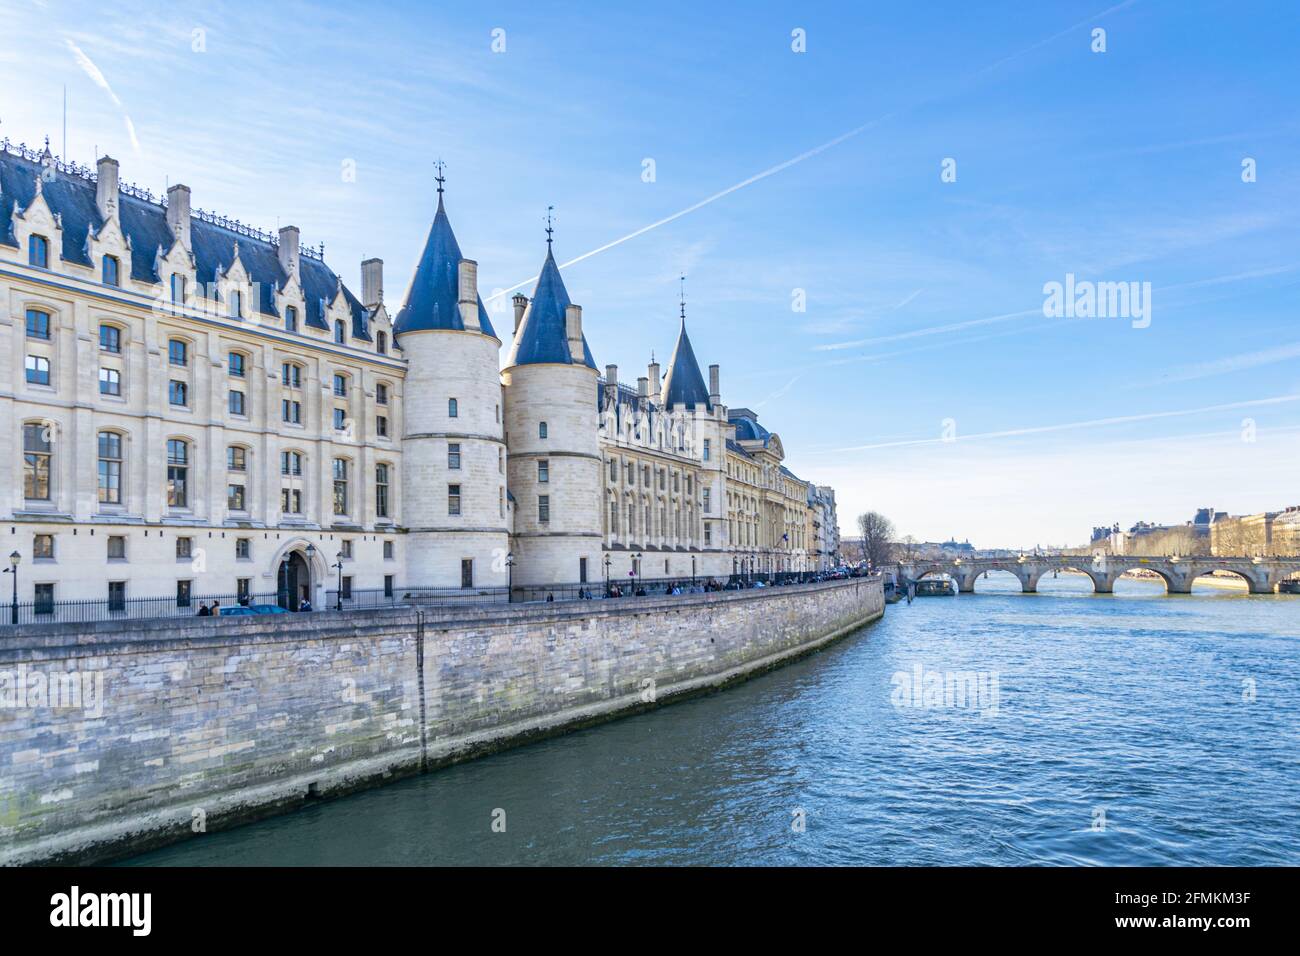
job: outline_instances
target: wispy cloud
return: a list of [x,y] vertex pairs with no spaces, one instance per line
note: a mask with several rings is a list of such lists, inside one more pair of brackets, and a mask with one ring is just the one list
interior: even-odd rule
[[127,113],[123,104],[98,66],[70,39],[65,39],[66,44],[80,67],[95,84],[105,91],[115,105],[121,112],[129,138],[136,153],[140,153],[141,149],[133,121]]

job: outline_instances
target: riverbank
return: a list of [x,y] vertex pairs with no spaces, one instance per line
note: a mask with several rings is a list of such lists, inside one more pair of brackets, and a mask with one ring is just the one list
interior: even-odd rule
[[0,710],[0,764],[13,770],[0,781],[0,862],[95,863],[237,825],[285,810],[724,687],[818,650],[883,614],[881,580],[864,578],[810,585],[699,595],[424,612],[408,608],[294,617],[137,622],[129,630],[94,624],[76,628],[19,628],[0,654],[0,670],[99,675],[101,714],[48,706]]

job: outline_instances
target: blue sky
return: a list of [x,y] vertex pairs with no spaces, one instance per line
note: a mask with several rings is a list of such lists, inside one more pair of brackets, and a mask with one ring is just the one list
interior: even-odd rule
[[[916,538],[968,537],[979,546],[1081,543],[1094,523],[1186,520],[1198,505],[1241,513],[1300,503],[1300,123],[1295,42],[1300,6],[1278,2],[987,3],[650,5],[448,4],[101,4],[0,0],[0,135],[61,150],[62,91],[68,88],[68,157],[89,164],[98,150],[120,159],[123,178],[161,193],[168,181],[190,184],[195,204],[270,230],[293,222],[355,289],[362,257],[383,257],[390,305],[399,305],[434,209],[433,160],[447,161],[448,208],[464,253],[478,260],[484,294],[534,277],[544,254],[545,207],[556,206],[556,255],[565,263],[724,192],[718,199],[564,268],[598,364],[617,363],[625,380],[641,374],[652,350],[665,361],[676,333],[678,274],[687,273],[688,322],[701,364],[721,363],[725,402],[752,407],[782,438],[796,473],[837,487],[845,532],[858,512],[875,507]],[[1043,285],[1070,274],[1090,280],[1151,283],[1151,321],[1043,317]],[[1106,53],[1091,52],[1093,27],[1106,29]],[[1255,159],[1258,180],[1242,182],[1242,159]],[[956,182],[940,181],[945,158],[956,160]],[[794,29],[806,30],[806,53],[791,50]],[[493,52],[493,29],[504,30],[505,52]],[[655,181],[643,182],[643,160],[654,159]]]

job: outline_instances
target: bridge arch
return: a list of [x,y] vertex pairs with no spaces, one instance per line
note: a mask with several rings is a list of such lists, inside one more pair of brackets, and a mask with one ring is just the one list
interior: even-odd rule
[[1039,582],[1045,577],[1060,571],[1077,572],[1086,576],[1092,586],[1094,593],[1107,593],[1110,589],[1104,577],[1099,578],[1095,570],[1081,563],[1073,565],[1061,565],[1043,569],[1034,573],[1030,577],[1031,586],[1033,590],[1037,590]]
[[[1178,588],[1176,583],[1169,574],[1159,568],[1147,564],[1137,563],[1129,564],[1125,562],[1120,562],[1110,569],[1110,590],[1113,590],[1114,584],[1131,571],[1143,571],[1153,573],[1159,577],[1165,586],[1167,594],[1178,593]],[[1111,559],[1113,565],[1115,559]]]

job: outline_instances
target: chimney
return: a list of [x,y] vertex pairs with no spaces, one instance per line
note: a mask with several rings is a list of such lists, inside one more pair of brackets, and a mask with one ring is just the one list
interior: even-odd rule
[[479,331],[481,327],[478,306],[477,275],[477,262],[467,259],[460,259],[458,274],[458,298],[462,320],[466,330]]
[[720,404],[720,367],[717,363],[709,366],[709,397],[711,406]]
[[582,307],[570,304],[566,309],[566,334],[569,346],[571,361],[576,364],[584,364],[584,355],[582,325]]
[[105,155],[97,161],[97,171],[96,204],[101,215],[105,221],[115,218],[117,214],[119,198],[119,165],[117,161]]
[[363,261],[361,264],[362,304],[368,308],[374,308],[383,302],[383,259],[372,258]]
[[637,383],[638,394],[642,398],[648,398],[649,394],[649,379],[645,376],[638,378]]
[[300,232],[297,226],[285,226],[279,230],[278,258],[283,269],[288,276],[298,276],[300,265]]
[[514,330],[517,335],[525,311],[528,304],[528,300],[526,296],[521,293],[516,293],[512,299],[514,310]]
[[184,250],[191,251],[191,192],[188,186],[178,184],[169,188],[167,192],[168,201],[166,215],[166,220],[172,233],[182,244]]
[[653,403],[658,404],[660,399],[660,365],[656,362],[652,361],[648,366],[649,394],[650,398]]

